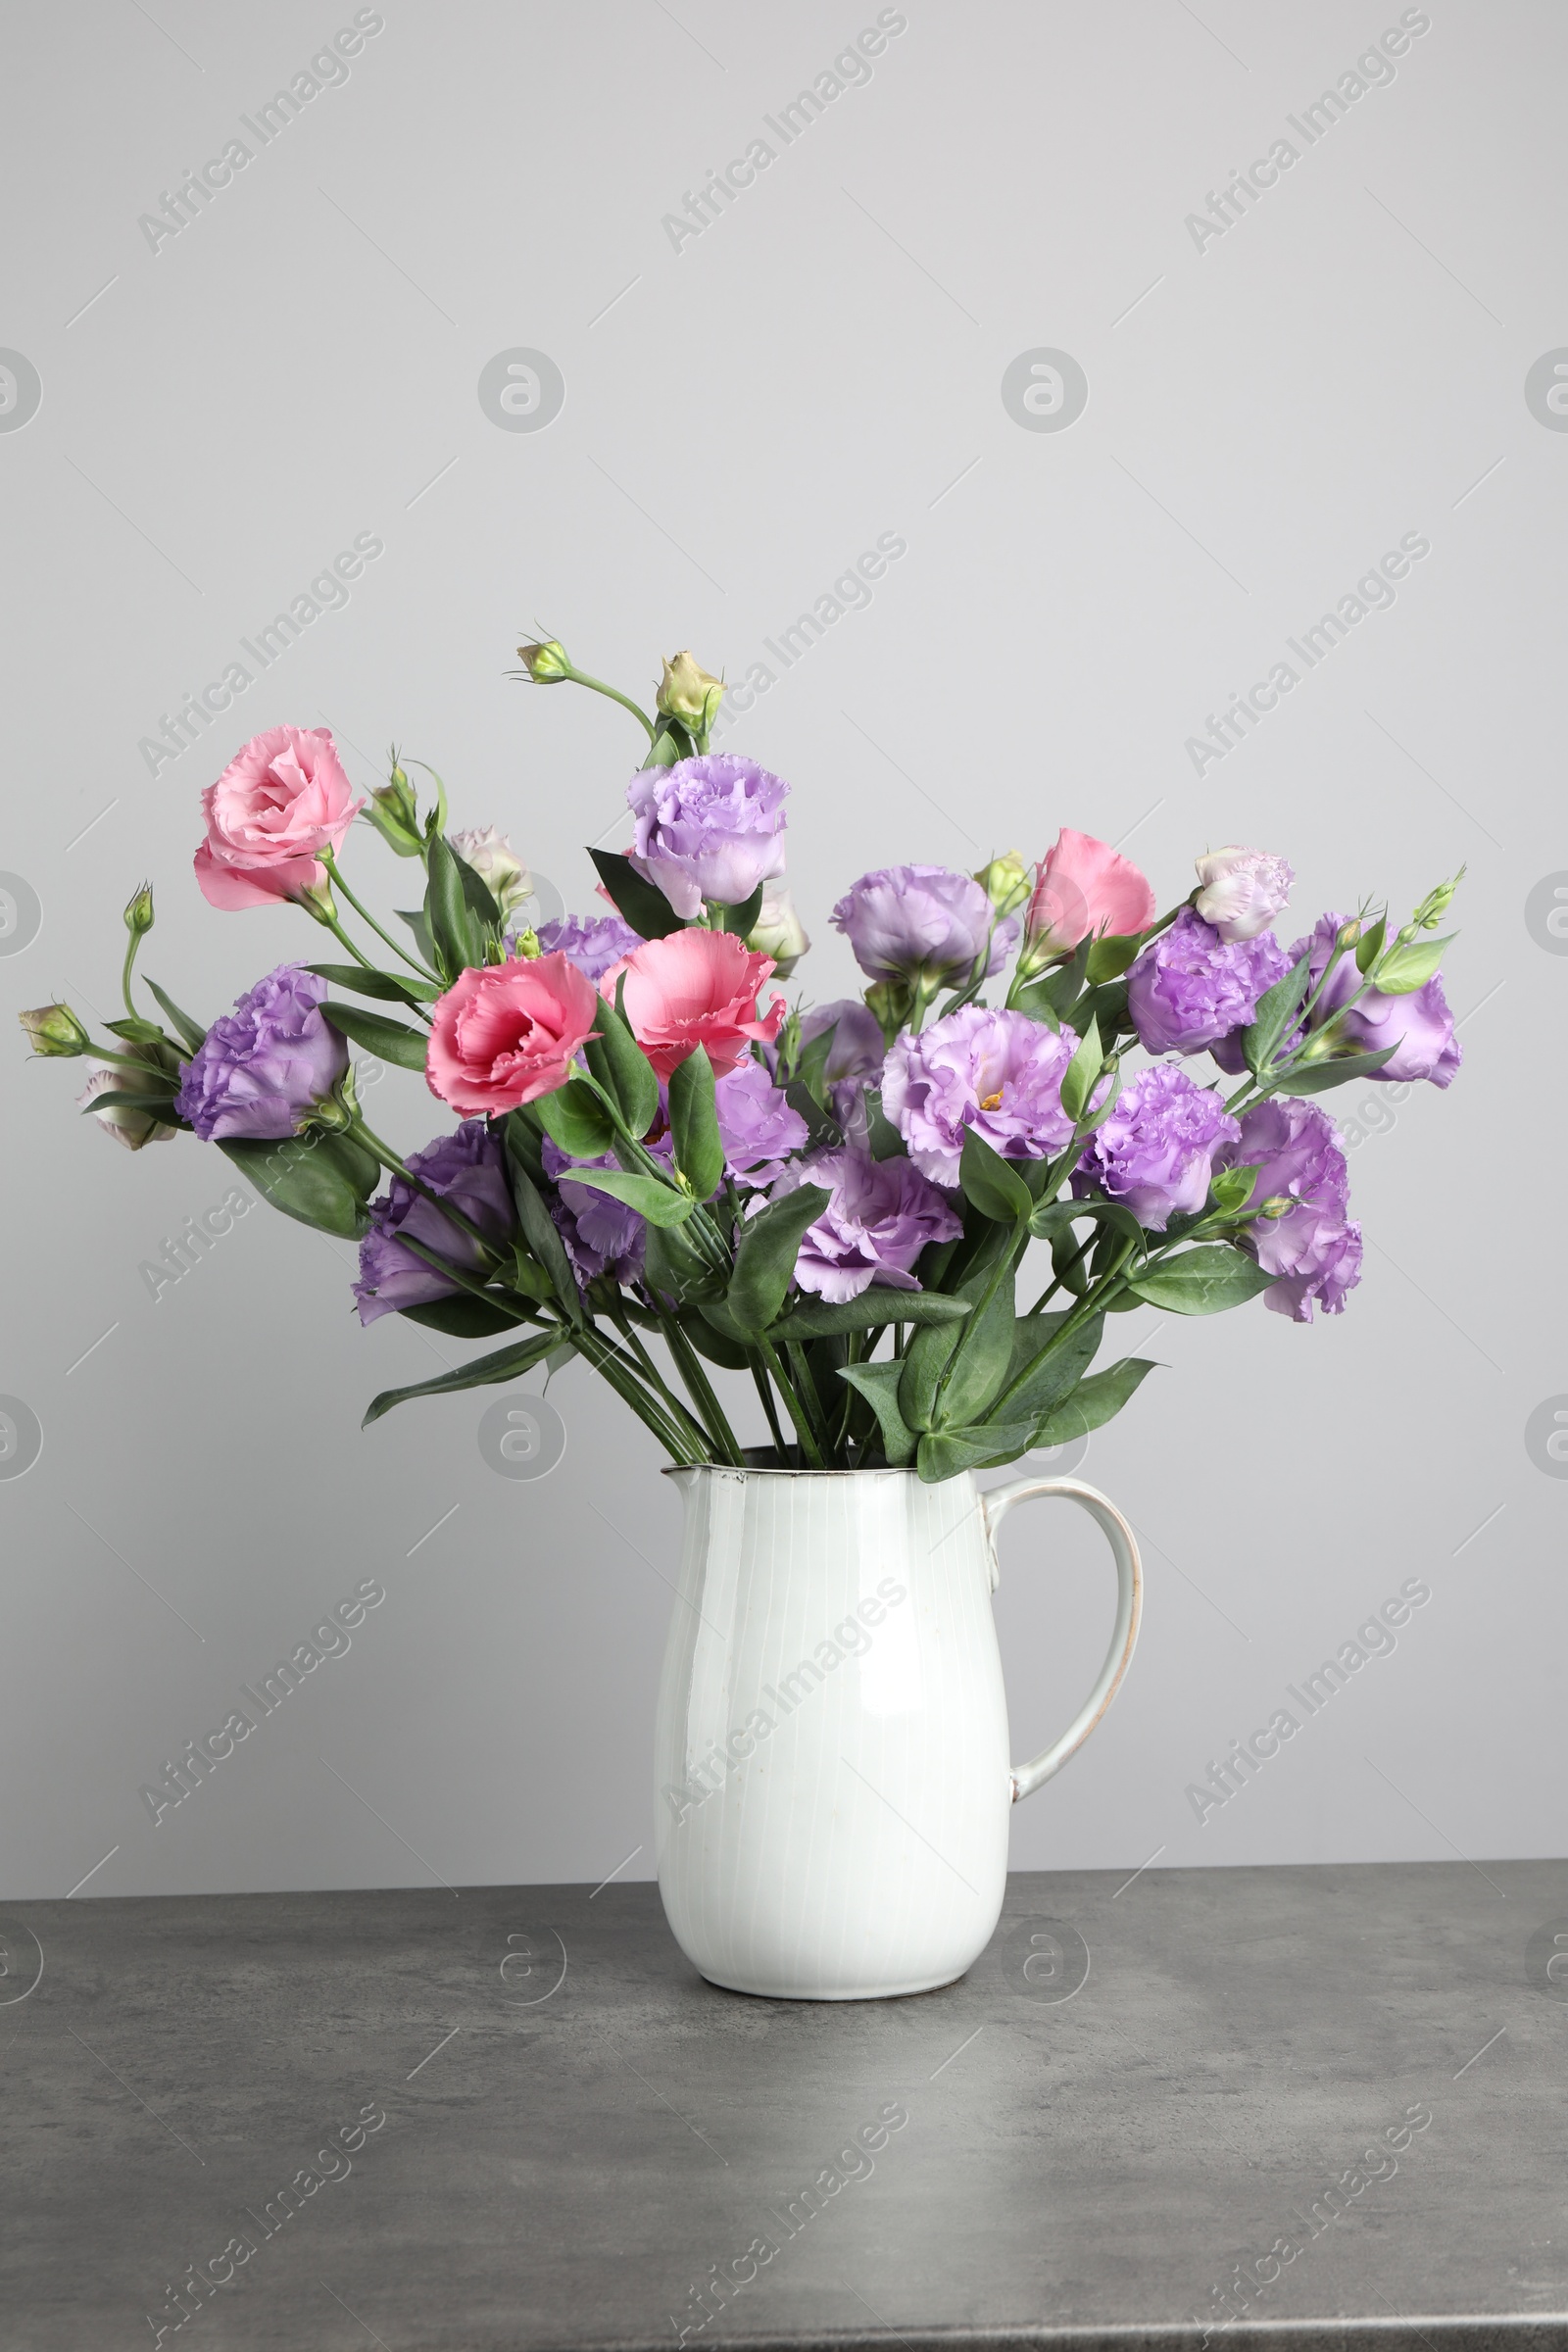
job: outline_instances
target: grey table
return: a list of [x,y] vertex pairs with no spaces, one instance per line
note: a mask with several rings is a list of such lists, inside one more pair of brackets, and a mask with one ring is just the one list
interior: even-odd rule
[[915,1999],[841,2006],[760,2001],[708,1987],[675,1948],[648,1885],[27,1903],[0,1910],[0,2089],[4,2158],[0,2342],[10,2352],[80,2352],[150,2344],[406,2352],[687,2344],[1195,2347],[1227,2333],[1257,2347],[1568,2347],[1568,1866],[1453,1864],[1014,1877],[999,1937],[962,1984]]

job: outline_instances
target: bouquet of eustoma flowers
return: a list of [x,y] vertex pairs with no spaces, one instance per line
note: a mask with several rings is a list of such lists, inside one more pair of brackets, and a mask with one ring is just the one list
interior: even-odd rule
[[[124,1015],[99,1044],[62,1004],[22,1016],[39,1054],[97,1057],[81,1103],[132,1150],[182,1129],[218,1146],[285,1215],[361,1243],[360,1319],[399,1313],[456,1338],[506,1342],[451,1372],[375,1397],[368,1423],[408,1398],[504,1382],[579,1355],[636,1411],[677,1463],[911,1467],[934,1482],[1091,1431],[1123,1407],[1152,1365],[1125,1355],[1095,1371],[1108,1317],[1143,1307],[1203,1315],[1256,1298],[1300,1322],[1342,1310],[1362,1259],[1338,1132],[1318,1098],[1348,1080],[1449,1082],[1461,1059],[1437,968],[1453,882],[1439,885],[1395,931],[1384,913],[1325,914],[1287,950],[1272,930],[1294,876],[1282,857],[1231,846],[1198,859],[1198,888],[1163,913],[1138,867],[1102,842],[1065,828],[1032,870],[1014,852],[971,875],[929,864],[891,866],[861,875],[832,911],[868,982],[862,999],[810,1005],[776,991],[808,947],[784,883],[786,784],[748,758],[709,749],[724,687],[685,654],[666,663],[654,713],[582,672],[555,641],[519,648],[525,679],[610,694],[645,730],[648,755],[627,790],[636,838],[628,856],[595,852],[601,908],[526,927],[530,877],[495,828],[451,833],[441,779],[421,798],[394,754],[388,784],[357,800],[327,731],[278,727],[255,738],[208,791],[195,877],[218,908],[294,906],[339,942],[345,958],[278,965],[207,1028],[147,980],[160,1020],[136,1007],[133,964],[154,913],[145,886],[125,908]],[[405,1161],[367,1123],[350,1071],[350,1045],[420,1075],[458,1122]],[[425,877],[420,907],[378,920],[350,887],[339,862],[356,816]],[[749,1374],[772,1442],[744,1449],[731,1417],[748,1394],[719,1373]],[[1021,1312],[1016,1278],[1033,1241],[1050,1247],[1051,1278]]]

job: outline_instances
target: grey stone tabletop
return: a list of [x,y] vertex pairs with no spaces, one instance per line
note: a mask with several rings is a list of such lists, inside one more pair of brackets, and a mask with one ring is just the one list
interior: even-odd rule
[[0,1910],[0,2099],[5,2164],[0,2339],[8,2352],[83,2352],[132,2345],[487,2352],[637,2345],[1196,2347],[1418,2347],[1568,2346],[1568,1866],[1547,1862],[1015,1875],[997,1938],[962,1983],[920,1998],[838,2005],[757,2000],[709,1987],[672,1942],[652,1885],[24,1902]]

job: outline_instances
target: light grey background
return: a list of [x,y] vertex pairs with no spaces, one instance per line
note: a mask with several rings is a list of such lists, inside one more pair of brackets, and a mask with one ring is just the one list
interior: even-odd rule
[[[1397,909],[1468,859],[1448,978],[1467,1061],[1451,1093],[1341,1095],[1367,1274],[1344,1317],[1302,1330],[1256,1308],[1202,1324],[1148,1319],[1161,1371],[1083,1463],[1145,1537],[1150,1599],[1134,1675],[1084,1756],[1014,1819],[1020,1867],[1559,1852],[1565,1486],[1526,1453],[1526,1419],[1568,1385],[1555,1212],[1565,1138],[1559,1074],[1568,961],[1526,928],[1526,898],[1567,863],[1555,708],[1567,441],[1526,408],[1526,370],[1568,339],[1560,252],[1565,19],[1554,6],[1432,0],[1429,31],[1311,148],[1286,125],[1401,15],[1374,2],[909,6],[873,69],[678,253],[662,221],[876,19],[873,6],[406,6],[196,220],[153,253],[137,220],[304,67],[351,9],[99,1],[9,19],[4,343],[37,368],[42,407],[0,444],[9,722],[0,863],[37,891],[43,927],[1,965],[9,1148],[0,1385],[39,1416],[42,1457],[1,1488],[5,1893],[101,1893],[648,1875],[652,1712],[679,1519],[650,1438],[580,1367],[552,1386],[569,1437],[562,1466],[534,1485],[495,1476],[475,1443],[491,1391],[409,1409],[360,1435],[369,1395],[466,1351],[392,1319],[362,1335],[346,1300],[352,1253],[258,1207],[155,1304],[138,1266],[231,1186],[227,1164],[187,1140],[129,1157],[74,1113],[79,1067],[27,1066],[11,1016],[60,992],[95,1014],[116,1011],[120,906],[146,874],[159,898],[144,968],[204,1016],[318,936],[293,911],[215,914],[190,878],[200,789],[264,725],[330,721],[362,786],[390,737],[448,776],[457,822],[497,822],[579,908],[638,749],[621,713],[503,678],[536,622],[634,690],[680,645],[735,678],[883,532],[908,553],[727,735],[792,781],[791,876],[816,946],[798,982],[819,1000],[853,983],[827,909],[868,864],[1043,851],[1063,821],[1127,845],[1170,903],[1205,846],[1241,837],[1294,858],[1297,918],[1386,891]],[[1111,1612],[1097,1537],[1042,1507],[1009,1523],[999,1613],[1019,1753],[1060,1725],[1093,1674]],[[154,1827],[137,1791],[366,1577],[387,1600],[194,1797]],[[1184,1790],[1412,1576],[1433,1597],[1245,1792],[1200,1826]],[[1408,532],[1432,552],[1243,745],[1197,775],[1185,743]],[[386,551],[201,740],[150,775],[137,746],[361,532]],[[548,430],[501,432],[479,408],[480,370],[514,346],[550,354],[567,390]],[[1002,405],[1003,371],[1042,346],[1076,357],[1091,394],[1067,431],[1023,431]],[[1242,220],[1199,250],[1185,218],[1281,135],[1301,158]],[[377,1125],[409,1149],[443,1125],[416,1079],[391,1071],[370,1097]],[[409,871],[367,835],[350,870],[382,907],[406,899]]]

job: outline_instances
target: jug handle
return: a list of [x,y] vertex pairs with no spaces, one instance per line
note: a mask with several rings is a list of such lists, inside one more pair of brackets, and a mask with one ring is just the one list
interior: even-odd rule
[[1054,1743],[1025,1763],[1011,1766],[1010,1777],[1013,1802],[1023,1799],[1054,1776],[1086,1740],[1106,1711],[1131,1661],[1141,1620],[1143,1582],[1141,1559],[1132,1529],[1117,1508],[1099,1491],[1074,1479],[1027,1477],[988,1492],[981,1498],[986,1530],[992,1545],[993,1585],[998,1581],[995,1543],[1000,1522],[1014,1505],[1029,1499],[1061,1496],[1074,1502],[1096,1520],[1108,1540],[1116,1569],[1118,1592],[1116,1619],[1105,1659],[1092,1690],[1075,1718]]

